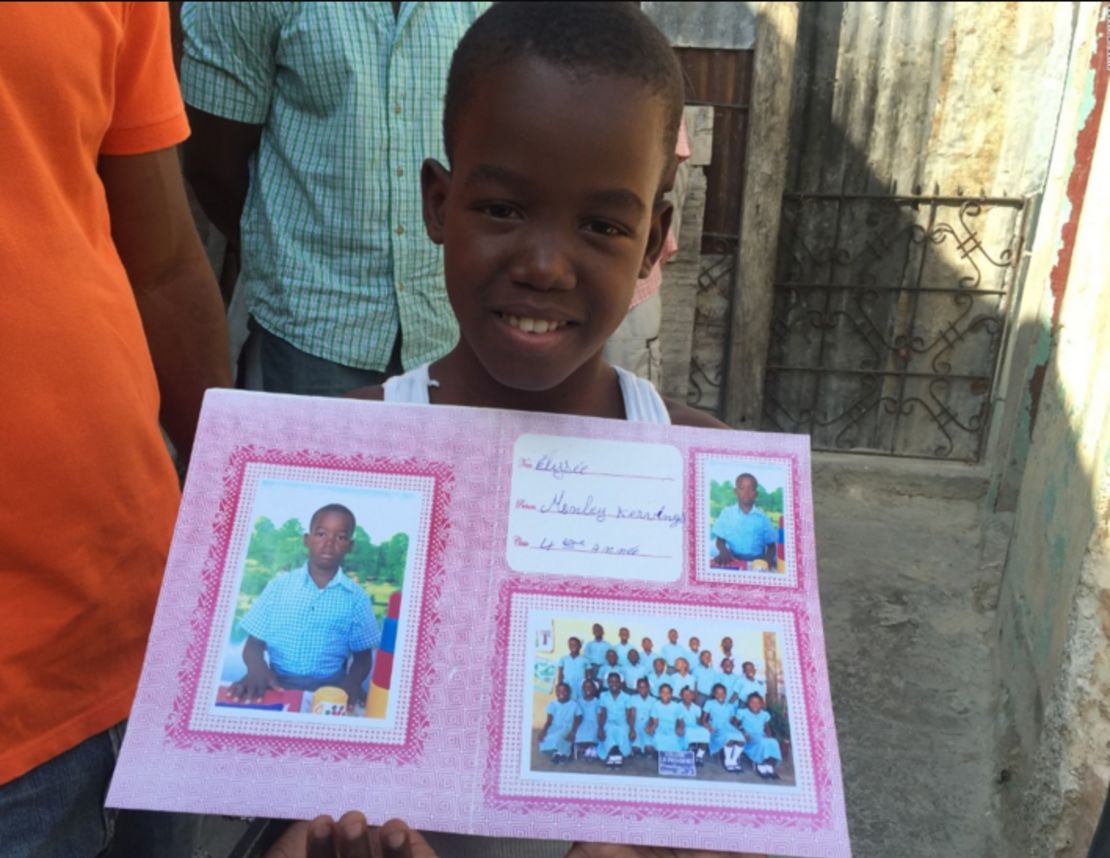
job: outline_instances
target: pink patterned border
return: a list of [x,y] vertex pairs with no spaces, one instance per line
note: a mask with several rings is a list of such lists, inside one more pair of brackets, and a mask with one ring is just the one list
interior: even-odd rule
[[817,690],[820,684],[819,667],[811,656],[813,619],[803,603],[790,608],[767,592],[740,602],[710,591],[674,593],[659,587],[621,585],[619,592],[610,586],[568,581],[546,585],[506,582],[501,589],[495,617],[497,632],[495,651],[501,652],[501,675],[507,675],[512,601],[516,595],[543,595],[627,602],[631,614],[643,603],[772,610],[792,614],[801,670],[801,682],[806,703],[808,736],[817,804],[816,812],[723,809],[669,802],[665,804],[636,801],[509,796],[498,792],[499,772],[502,756],[504,714],[507,703],[505,685],[496,685],[486,728],[491,740],[487,750],[483,790],[488,807],[519,812],[545,814],[557,813],[589,818],[598,813],[611,816],[725,823],[752,829],[765,828],[770,821],[781,829],[799,832],[835,831],[836,826],[830,793],[835,787],[828,741],[836,736],[823,707],[819,705]]
[[[273,757],[305,757],[329,760],[350,759],[410,763],[422,756],[423,739],[429,728],[428,697],[433,681],[414,682],[403,745],[355,741],[329,741],[243,733],[202,732],[189,729],[189,718],[196,701],[199,679],[214,619],[219,590],[247,466],[252,463],[431,478],[434,482],[421,610],[416,632],[418,641],[431,640],[439,623],[437,606],[445,574],[444,557],[450,529],[448,506],[454,485],[454,472],[448,464],[414,458],[397,459],[387,457],[343,456],[306,450],[289,451],[249,445],[233,448],[223,479],[223,491],[212,527],[213,537],[201,575],[203,585],[190,620],[191,633],[177,678],[179,690],[164,728],[170,744],[182,749],[215,752],[230,750]],[[417,645],[414,675],[434,680],[435,669],[429,646]]]
[[[687,508],[693,511],[693,525],[688,534],[688,554],[691,564],[689,581],[700,586],[729,587],[740,583],[746,588],[766,589],[780,592],[803,592],[807,589],[808,569],[802,536],[800,509],[799,455],[795,453],[779,453],[769,454],[765,451],[746,451],[735,448],[713,448],[691,447],[687,455]],[[796,582],[793,586],[761,584],[751,576],[735,581],[724,581],[699,577],[698,548],[697,541],[700,537],[697,528],[699,506],[701,502],[697,474],[697,460],[710,457],[742,459],[746,457],[758,460],[785,460],[789,462],[792,504],[791,511]]]

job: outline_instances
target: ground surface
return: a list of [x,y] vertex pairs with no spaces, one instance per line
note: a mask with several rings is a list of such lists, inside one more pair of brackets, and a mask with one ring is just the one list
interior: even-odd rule
[[850,481],[818,482],[815,492],[819,582],[854,858],[1000,858],[994,800],[998,772],[993,758],[992,713],[995,686],[991,656],[994,602],[999,564],[980,557],[979,501],[909,497],[857,488]]

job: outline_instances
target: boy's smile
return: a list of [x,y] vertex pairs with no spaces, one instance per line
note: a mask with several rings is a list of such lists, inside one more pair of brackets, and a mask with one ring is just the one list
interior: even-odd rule
[[516,60],[485,73],[466,101],[450,144],[451,172],[432,160],[425,163],[423,175],[425,217],[431,239],[443,244],[447,290],[460,325],[461,345],[435,369],[446,390],[455,371],[476,361],[486,382],[482,390],[473,389],[474,371],[459,374],[471,380],[470,405],[476,396],[493,406],[559,410],[560,401],[580,402],[586,395],[607,397],[608,410],[623,411],[611,373],[601,377],[601,348],[626,314],[638,276],[647,275],[658,256],[670,217],[669,205],[654,205],[666,165],[662,141],[663,107],[638,81],[601,75],[580,79],[540,60]]

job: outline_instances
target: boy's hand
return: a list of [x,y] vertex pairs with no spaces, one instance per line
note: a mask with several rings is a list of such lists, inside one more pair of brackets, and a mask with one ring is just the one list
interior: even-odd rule
[[275,673],[268,666],[257,670],[249,668],[246,675],[240,680],[232,684],[228,690],[228,695],[239,700],[260,701],[268,690],[284,691],[278,681]]
[[336,823],[328,816],[319,816],[315,820],[293,823],[263,858],[438,858],[421,834],[411,829],[401,820],[390,820],[378,829],[368,826],[365,817],[359,811],[349,811]]
[[355,707],[366,700],[366,695],[363,691],[361,682],[356,680],[348,679],[341,686],[348,696],[348,707],[350,711],[354,711]]

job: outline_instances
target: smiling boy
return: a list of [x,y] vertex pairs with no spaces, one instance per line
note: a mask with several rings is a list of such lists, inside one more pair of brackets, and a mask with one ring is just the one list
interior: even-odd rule
[[229,695],[239,699],[258,700],[270,689],[293,689],[313,691],[324,685],[344,688],[352,708],[358,701],[372,664],[372,650],[380,644],[380,632],[368,595],[342,571],[341,564],[353,546],[355,517],[347,507],[331,503],[314,512],[303,540],[309,556],[304,567],[271,579],[240,623],[249,636],[242,652],[248,673],[229,688]]

